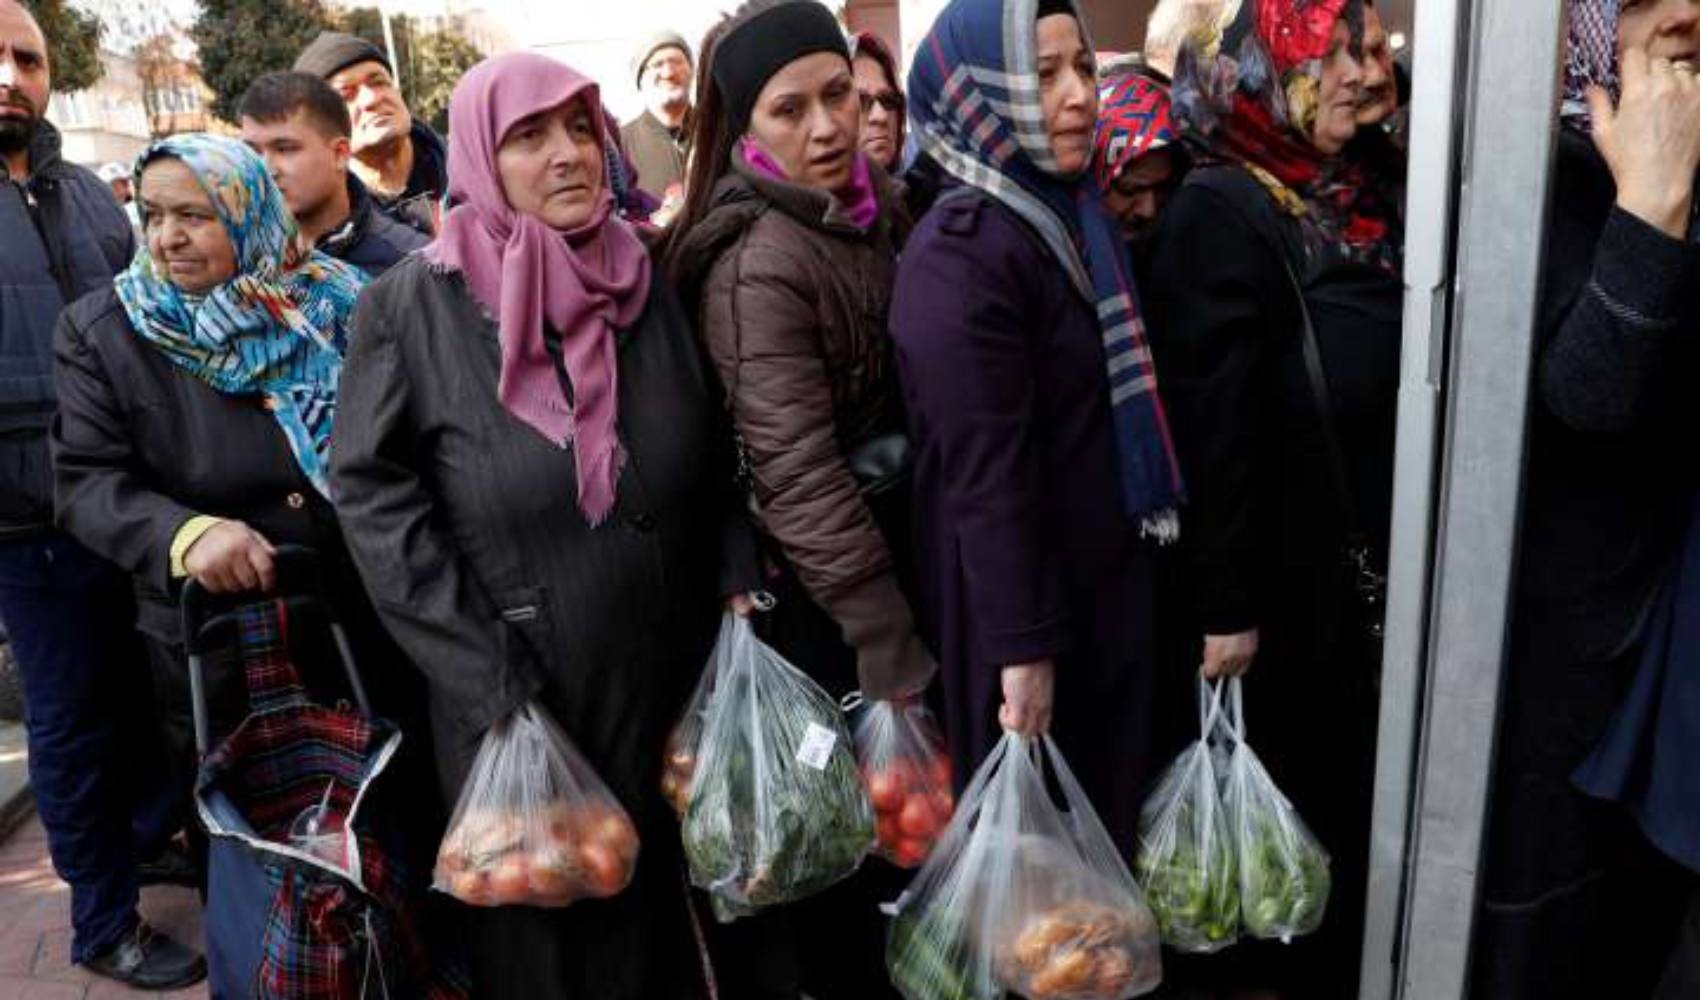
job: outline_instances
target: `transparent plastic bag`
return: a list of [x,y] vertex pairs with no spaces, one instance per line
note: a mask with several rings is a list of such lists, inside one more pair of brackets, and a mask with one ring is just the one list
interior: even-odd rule
[[1322,923],[1331,885],[1329,856],[1279,789],[1245,738],[1242,689],[1239,677],[1229,681],[1225,725],[1235,743],[1227,770],[1224,806],[1238,855],[1242,920],[1245,931],[1256,938],[1287,940],[1314,932]]
[[[1157,927],[1135,881],[1076,780],[1048,737],[1033,742],[1007,732],[970,783],[949,826],[908,890],[889,910],[893,918],[887,945],[887,965],[892,981],[907,1000],[1000,1000],[1010,991],[1033,1000],[1127,1000],[1155,989],[1162,979]],[[1047,760],[1066,809],[1054,803],[1043,772]]]
[[612,897],[625,889],[632,877],[639,846],[637,831],[623,807],[544,709],[529,701],[492,726],[483,739],[438,852],[432,885],[465,903],[478,906],[526,905],[563,908],[578,899]]
[[854,728],[855,745],[862,776],[876,815],[877,853],[900,868],[916,868],[925,860],[955,811],[951,761],[942,735],[931,712],[917,700],[863,702]]
[[1199,680],[1200,739],[1182,753],[1161,778],[1142,810],[1136,870],[1162,934],[1163,942],[1183,952],[1208,953],[1227,947],[1237,941],[1240,918],[1240,891],[1237,855],[1221,796],[1218,732],[1222,723],[1221,689]]
[[710,661],[711,676],[705,676],[670,742],[663,782],[671,774],[684,781],[678,799],[685,803],[682,839],[693,883],[709,893],[717,916],[724,921],[813,895],[854,873],[875,842],[874,813],[857,771],[850,736],[837,705],[819,686],[758,639],[747,619],[728,613]]

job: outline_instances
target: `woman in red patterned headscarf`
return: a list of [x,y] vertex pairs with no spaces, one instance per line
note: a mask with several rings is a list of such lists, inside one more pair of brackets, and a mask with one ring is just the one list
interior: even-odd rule
[[1357,133],[1356,110],[1364,86],[1362,0],[1245,0],[1227,23],[1197,32],[1181,50],[1172,91],[1175,119],[1198,163],[1172,198],[1152,239],[1140,285],[1189,494],[1182,534],[1191,591],[1188,612],[1167,619],[1187,622],[1194,665],[1207,677],[1242,675],[1259,754],[1332,856],[1333,892],[1321,930],[1288,946],[1250,940],[1210,963],[1230,987],[1276,988],[1284,997],[1323,1000],[1356,996],[1373,780],[1380,587],[1389,535],[1402,305],[1398,211],[1344,151]]

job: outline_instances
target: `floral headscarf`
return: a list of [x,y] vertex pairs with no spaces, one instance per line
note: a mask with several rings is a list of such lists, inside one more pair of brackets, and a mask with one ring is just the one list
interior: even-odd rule
[[1325,254],[1397,272],[1401,266],[1402,242],[1397,203],[1358,162],[1321,153],[1310,139],[1320,99],[1323,60],[1330,50],[1335,25],[1345,17],[1355,44],[1362,42],[1364,5],[1358,0],[1243,0],[1237,13],[1223,26],[1208,25],[1182,47],[1172,90],[1176,119],[1204,163],[1232,163],[1244,167],[1267,188],[1281,210],[1299,219],[1310,247]]
[[140,190],[143,170],[159,158],[174,158],[185,164],[198,179],[234,247],[237,274],[202,297],[188,296],[170,282],[145,245],[114,284],[135,333],[162,352],[172,364],[224,394],[263,396],[302,470],[322,495],[329,496],[326,466],[339,377],[347,342],[347,322],[365,278],[362,272],[308,247],[262,159],[239,140],[195,132],[155,141],[137,160],[134,185]]

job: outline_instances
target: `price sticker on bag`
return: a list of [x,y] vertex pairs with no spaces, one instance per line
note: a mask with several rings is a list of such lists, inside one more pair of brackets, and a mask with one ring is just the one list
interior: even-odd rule
[[832,729],[810,721],[800,743],[796,757],[798,762],[819,771],[824,771],[827,767],[837,740],[837,735]]

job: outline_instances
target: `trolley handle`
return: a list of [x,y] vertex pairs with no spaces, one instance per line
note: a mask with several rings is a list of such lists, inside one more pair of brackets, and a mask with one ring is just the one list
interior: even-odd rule
[[[257,595],[252,592],[233,594],[212,594],[191,577],[183,582],[180,597],[183,642],[187,660],[196,749],[199,756],[205,757],[211,746],[209,713],[206,702],[203,657],[211,644],[206,635],[206,625],[216,615],[255,602]],[[370,703],[360,676],[346,632],[325,587],[320,556],[314,548],[294,544],[276,545],[274,560],[276,582],[265,598],[274,598],[290,594],[306,594],[316,597],[328,624],[357,708],[363,718],[372,719]]]

